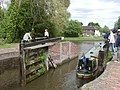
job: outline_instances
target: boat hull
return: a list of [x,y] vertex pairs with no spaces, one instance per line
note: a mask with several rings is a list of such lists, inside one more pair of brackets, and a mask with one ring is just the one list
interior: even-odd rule
[[88,79],[93,77],[93,74],[88,74],[76,73],[76,76],[79,78],[84,79]]
[[77,71],[76,74],[77,78],[84,79],[88,79],[98,77],[105,69],[105,67],[101,66],[100,66],[93,72],[89,73],[85,73],[81,71]]

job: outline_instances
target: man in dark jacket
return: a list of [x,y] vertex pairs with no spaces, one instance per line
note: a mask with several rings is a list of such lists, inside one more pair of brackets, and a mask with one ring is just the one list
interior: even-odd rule
[[120,61],[120,29],[118,29],[117,34],[116,44],[117,50],[117,60]]

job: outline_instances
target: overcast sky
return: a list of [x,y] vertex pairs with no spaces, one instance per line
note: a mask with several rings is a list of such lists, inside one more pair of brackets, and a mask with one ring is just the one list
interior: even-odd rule
[[1,5],[2,3],[2,8],[5,7],[3,8],[7,8],[7,5],[11,3],[9,2],[12,0],[0,0]]
[[120,0],[70,0],[71,2],[70,7],[68,9],[71,14],[71,19],[81,21],[79,22],[83,22],[84,25],[86,25],[90,22],[96,22],[94,23],[98,22],[102,27],[105,25],[106,25],[110,28],[113,28],[114,27],[114,23],[118,20],[118,18],[120,15]]
[[[94,23],[98,22],[102,27],[105,25],[106,25],[110,28],[113,28],[114,27],[114,23],[118,20],[118,18],[120,15],[120,0],[69,0],[71,1],[70,8],[69,6],[68,10],[71,14],[71,19],[81,21],[79,22],[83,22],[84,25],[86,25],[90,22],[96,22]],[[0,0],[0,2],[3,1],[3,4],[6,9],[7,5],[5,4],[11,0]]]

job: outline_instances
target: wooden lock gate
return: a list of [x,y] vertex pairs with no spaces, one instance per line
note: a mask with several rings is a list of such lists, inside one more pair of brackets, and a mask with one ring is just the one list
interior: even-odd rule
[[55,38],[38,38],[32,42],[21,42],[20,45],[20,54],[21,70],[21,85],[24,86],[29,82],[33,80],[41,75],[45,72],[45,60],[47,56],[48,48],[48,47],[54,45],[56,41],[57,42],[58,42],[62,39],[59,37]]

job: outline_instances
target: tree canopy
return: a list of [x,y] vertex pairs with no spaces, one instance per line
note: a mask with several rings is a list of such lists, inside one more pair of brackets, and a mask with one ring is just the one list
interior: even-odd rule
[[0,7],[0,21],[2,21],[4,17],[4,12],[1,6]]
[[105,25],[104,27],[99,30],[103,33],[108,33],[109,32],[109,28]]
[[69,37],[77,37],[81,35],[82,35],[83,32],[82,23],[76,20],[70,20],[67,26],[66,25],[66,30],[64,32],[64,36]]
[[49,32],[51,37],[57,36],[61,34],[60,33],[58,33],[65,29],[64,28],[66,24],[68,21],[70,14],[67,10],[68,6],[69,8],[70,1],[68,0],[11,0],[11,3],[6,13],[1,25],[0,25],[3,32],[6,38],[5,40],[8,42],[16,42],[20,41],[25,33],[31,31],[33,27],[34,28],[32,32],[34,33],[36,37],[43,36],[44,32],[44,29],[47,28]]
[[118,19],[116,23],[114,25],[114,29],[117,29],[115,30],[120,29],[120,17],[118,17]]
[[100,29],[100,27],[99,23],[96,23],[90,22],[89,21],[88,26],[90,26]]

